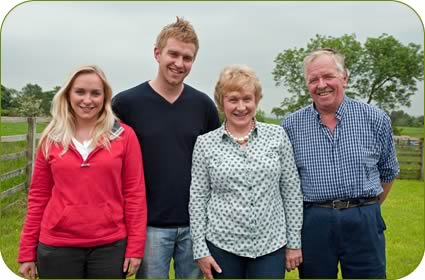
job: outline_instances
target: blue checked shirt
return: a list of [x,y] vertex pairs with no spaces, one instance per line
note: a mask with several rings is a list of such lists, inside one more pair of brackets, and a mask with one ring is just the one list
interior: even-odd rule
[[227,135],[223,126],[213,131],[198,137],[195,146],[193,154],[192,177],[189,208],[191,233],[193,241],[194,258],[198,259],[210,255],[206,240],[223,250],[230,252],[239,256],[254,258],[268,254],[286,245],[289,248],[301,248],[301,233],[303,213],[303,200],[298,173],[294,162],[292,148],[285,131],[279,126],[257,122],[256,127],[251,135],[247,146],[242,148]]
[[399,168],[392,136],[392,131],[390,119],[383,111],[373,106],[346,97],[335,114],[338,121],[333,133],[320,121],[320,116],[312,104],[292,114],[285,118],[282,125],[288,135],[293,146],[295,159],[301,179],[301,183],[305,201],[314,202],[329,200],[368,197],[374,197],[380,194],[383,190],[381,183],[392,181],[398,174]]

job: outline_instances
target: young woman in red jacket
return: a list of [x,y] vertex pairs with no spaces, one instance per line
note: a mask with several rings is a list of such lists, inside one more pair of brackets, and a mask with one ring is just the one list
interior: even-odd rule
[[44,278],[124,278],[133,274],[137,271],[144,253],[147,214],[142,157],[139,143],[133,130],[116,119],[111,108],[112,91],[102,70],[95,66],[83,66],[76,70],[54,97],[52,103],[52,120],[41,136],[35,162],[33,175],[28,198],[28,210],[21,236],[18,260],[21,264],[19,271],[26,278],[33,279],[37,277]]

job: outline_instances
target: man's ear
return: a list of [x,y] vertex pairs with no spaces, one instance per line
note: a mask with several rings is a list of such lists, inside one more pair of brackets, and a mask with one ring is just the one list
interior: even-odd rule
[[154,49],[154,56],[157,62],[159,62],[159,59],[161,54],[160,50],[156,47]]
[[349,74],[348,70],[345,70],[344,73],[344,78],[343,76],[344,84],[344,88],[347,88],[348,86],[349,78]]

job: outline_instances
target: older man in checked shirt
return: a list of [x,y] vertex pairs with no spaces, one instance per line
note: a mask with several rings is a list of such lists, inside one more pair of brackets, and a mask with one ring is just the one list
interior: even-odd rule
[[313,103],[285,118],[282,125],[289,137],[293,146],[296,164],[300,175],[304,199],[304,220],[302,232],[303,262],[299,269],[300,278],[337,278],[339,262],[343,278],[386,278],[385,240],[384,231],[386,227],[381,215],[380,205],[384,202],[399,171],[399,167],[393,142],[390,119],[383,111],[373,106],[353,100],[345,96],[345,91],[348,81],[348,71],[345,67],[343,55],[331,49],[321,49],[311,52],[304,60],[304,76]]

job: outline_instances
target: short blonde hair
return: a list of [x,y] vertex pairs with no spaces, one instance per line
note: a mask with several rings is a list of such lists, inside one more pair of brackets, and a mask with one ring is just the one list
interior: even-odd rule
[[117,119],[113,113],[112,108],[112,90],[103,71],[98,66],[92,65],[85,65],[80,67],[73,72],[53,98],[51,109],[52,120],[45,129],[42,134],[38,146],[43,148],[43,154],[47,159],[49,149],[52,144],[61,144],[63,148],[63,154],[67,151],[71,142],[76,125],[76,119],[75,114],[70,104],[69,97],[70,91],[76,78],[82,74],[94,73],[100,78],[103,84],[104,94],[104,103],[92,133],[93,137],[92,145],[100,144],[107,148],[110,146],[109,138],[112,133],[112,128],[116,119]]
[[250,67],[243,65],[231,65],[224,68],[220,74],[218,82],[216,83],[214,97],[216,104],[220,111],[223,111],[223,99],[226,94],[227,93],[235,91],[239,91],[238,92],[249,89],[254,91],[256,106],[262,98],[262,88],[260,82],[255,73]]
[[182,18],[176,17],[177,18],[176,22],[165,26],[161,31],[157,37],[156,41],[155,46],[160,52],[164,49],[167,43],[168,39],[173,38],[182,42],[187,43],[191,43],[195,45],[195,58],[199,48],[199,43],[197,35],[193,27],[190,22]]

